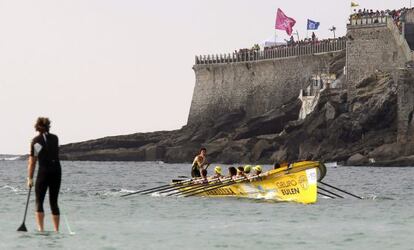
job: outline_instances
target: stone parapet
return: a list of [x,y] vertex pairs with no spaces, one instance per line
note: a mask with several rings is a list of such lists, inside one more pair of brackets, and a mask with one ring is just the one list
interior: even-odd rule
[[351,17],[350,22],[347,26],[348,30],[350,29],[359,28],[363,28],[369,26],[369,27],[376,26],[385,26],[390,18],[389,16],[377,16],[373,17],[364,17],[352,18]]
[[285,46],[280,46],[275,48],[269,49],[262,51],[256,51],[252,50],[244,52],[210,55],[201,55],[195,57],[195,65],[212,64],[217,64],[238,63],[258,61],[271,60],[275,59],[301,56],[324,53],[334,52],[338,51],[345,50],[346,46],[346,39],[332,39],[305,45]]

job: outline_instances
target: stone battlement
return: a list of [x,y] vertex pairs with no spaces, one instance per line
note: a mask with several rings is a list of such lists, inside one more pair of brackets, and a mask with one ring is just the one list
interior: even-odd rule
[[388,19],[391,19],[392,21],[392,18],[388,16],[377,16],[373,17],[365,17],[351,18],[350,22],[348,25],[348,29],[357,28],[362,28],[368,26],[386,26],[387,24]]
[[251,51],[223,54],[196,56],[195,59],[195,65],[206,64],[238,63],[270,60],[275,59],[309,55],[323,53],[335,52],[343,50],[346,48],[346,39],[328,39],[330,40],[325,40],[311,44],[291,46],[282,46],[261,51]]

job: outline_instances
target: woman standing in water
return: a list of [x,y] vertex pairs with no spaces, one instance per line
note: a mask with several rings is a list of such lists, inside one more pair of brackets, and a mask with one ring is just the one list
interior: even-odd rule
[[36,213],[35,215],[38,228],[39,231],[44,231],[44,215],[43,204],[47,189],[49,189],[49,198],[52,215],[52,219],[55,232],[59,232],[59,227],[60,213],[58,205],[58,198],[61,182],[61,167],[59,157],[59,145],[57,136],[49,133],[50,125],[50,119],[43,117],[39,117],[36,122],[35,129],[39,134],[31,141],[30,154],[28,165],[28,173],[27,184],[29,188],[33,186],[33,176],[37,160],[39,163],[39,167],[35,185],[36,205]]

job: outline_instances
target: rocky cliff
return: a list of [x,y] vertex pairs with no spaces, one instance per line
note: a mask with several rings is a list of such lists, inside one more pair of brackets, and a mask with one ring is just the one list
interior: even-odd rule
[[[315,110],[303,120],[297,121],[302,101],[294,97],[281,107],[270,111],[262,115],[247,119],[245,110],[236,110],[223,115],[216,119],[197,124],[188,125],[179,130],[116,136],[61,146],[62,159],[73,160],[122,161],[143,161],[190,162],[199,148],[203,146],[207,148],[210,162],[233,163],[271,163],[277,161],[291,161],[301,159],[313,159],[325,161],[342,161],[352,165],[366,165],[370,164],[389,165],[412,164],[414,159],[410,144],[397,142],[398,112],[398,85],[390,73],[377,72],[357,84],[352,102],[348,102],[345,89],[329,89],[322,92]],[[340,80],[345,62],[345,54],[343,53],[330,60],[331,72],[337,74]],[[411,85],[414,81],[412,69],[406,68],[404,77],[399,80]],[[352,110],[347,109],[352,105]]]

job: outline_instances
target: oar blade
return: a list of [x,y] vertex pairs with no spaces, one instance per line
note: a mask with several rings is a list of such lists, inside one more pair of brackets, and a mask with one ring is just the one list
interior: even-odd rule
[[27,232],[27,227],[26,229],[25,223],[21,223],[23,224],[16,230],[22,232]]

